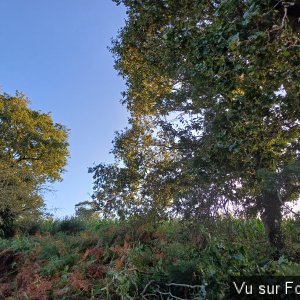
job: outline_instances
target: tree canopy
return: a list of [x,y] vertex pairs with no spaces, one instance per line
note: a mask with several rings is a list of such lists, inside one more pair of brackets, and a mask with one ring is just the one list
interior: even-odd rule
[[54,123],[50,115],[45,113],[33,110],[29,106],[29,102],[24,95],[17,93],[15,97],[6,94],[0,95],[0,211],[4,212],[8,210],[16,214],[34,213],[43,206],[43,201],[41,195],[41,188],[43,184],[61,179],[61,175],[67,162],[68,152],[68,144],[67,140],[68,134],[66,128],[60,124]]
[[243,214],[252,215],[260,213],[273,239],[279,239],[279,229],[283,204],[298,198],[300,191],[299,185],[300,87],[300,70],[299,1],[289,2],[265,0],[226,1],[170,0],[153,1],[145,0],[124,0],[115,2],[126,5],[128,19],[111,49],[115,56],[116,68],[126,80],[127,86],[123,100],[130,113],[129,127],[115,137],[113,153],[122,164],[116,165],[112,174],[112,166],[99,165],[91,169],[96,180],[94,198],[103,211],[110,212],[112,207],[131,213],[135,211],[153,211],[157,214],[171,209],[187,216],[212,214],[230,203],[238,207]]

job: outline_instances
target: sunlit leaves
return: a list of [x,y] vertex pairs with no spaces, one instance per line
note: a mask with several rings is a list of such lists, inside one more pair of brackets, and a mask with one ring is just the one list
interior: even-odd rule
[[[155,207],[159,201],[168,207],[174,205],[174,200],[184,204],[187,198],[205,202],[205,191],[210,199],[216,198],[209,204],[219,206],[221,197],[247,204],[249,199],[253,199],[259,209],[260,196],[266,185],[264,176],[277,178],[272,185],[286,195],[285,186],[289,185],[280,174],[285,166],[296,164],[299,159],[300,113],[299,98],[300,67],[299,34],[294,25],[284,15],[284,9],[280,3],[265,0],[187,1],[137,1],[125,0],[119,2],[124,4],[127,10],[128,19],[111,49],[115,56],[116,67],[125,79],[128,87],[123,100],[130,112],[130,128],[116,137],[113,153],[134,176],[134,184],[139,202],[147,196]],[[295,186],[292,196],[284,199],[295,199]],[[234,183],[239,182],[239,189]]]
[[41,186],[50,181],[60,180],[63,169],[66,164],[68,155],[67,144],[68,133],[64,126],[53,123],[51,115],[29,109],[29,101],[21,94],[17,93],[15,97],[5,94],[0,96],[0,208],[7,207],[17,214],[21,214],[27,211],[32,213],[43,205],[43,201],[41,195]]

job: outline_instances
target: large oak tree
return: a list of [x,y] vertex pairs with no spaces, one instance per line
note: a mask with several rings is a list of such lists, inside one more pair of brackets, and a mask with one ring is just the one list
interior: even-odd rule
[[241,212],[248,215],[260,214],[265,224],[271,243],[278,249],[282,249],[284,244],[280,227],[284,203],[298,199],[300,191],[299,180],[300,173],[299,150],[300,122],[300,70],[299,1],[237,0],[214,1],[206,0],[119,0],[127,9],[128,19],[112,49],[116,59],[116,67],[128,83],[123,102],[131,113],[130,127],[116,137],[114,151],[117,158],[122,161],[122,167],[97,165],[91,170],[95,176],[95,203],[103,210],[113,207],[130,212],[138,209],[153,210],[158,213],[171,207],[186,215],[208,214],[215,208],[231,203],[240,208]]

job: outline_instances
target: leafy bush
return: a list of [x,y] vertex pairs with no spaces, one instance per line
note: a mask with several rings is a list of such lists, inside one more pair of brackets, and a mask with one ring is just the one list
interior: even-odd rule
[[41,275],[46,276],[52,276],[56,274],[57,272],[65,270],[69,270],[75,263],[79,257],[75,254],[70,254],[68,255],[63,257],[55,256],[51,256],[47,262],[41,269],[40,271]]
[[0,208],[0,237],[8,238],[13,236],[15,231],[15,225],[14,225],[16,218],[16,214],[8,207],[2,207],[4,208]]
[[20,235],[34,235],[40,232],[40,227],[42,222],[40,221],[30,220],[26,219],[24,220],[19,220],[16,224],[16,232]]
[[50,242],[47,240],[46,240],[41,243],[41,249],[39,252],[38,258],[42,260],[48,260],[52,257],[59,257],[59,250],[58,250],[56,245],[52,243],[48,243]]
[[62,232],[66,234],[75,234],[80,232],[86,229],[86,227],[84,221],[78,218],[74,217],[70,217],[70,218],[67,217],[61,220],[55,221],[51,230],[51,233],[54,234],[60,232]]

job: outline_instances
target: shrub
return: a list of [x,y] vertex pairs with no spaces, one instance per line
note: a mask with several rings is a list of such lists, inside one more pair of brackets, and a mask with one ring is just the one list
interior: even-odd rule
[[84,221],[79,219],[75,217],[66,217],[66,218],[54,222],[54,225],[51,231],[53,231],[50,233],[54,234],[60,232],[62,232],[66,234],[75,234],[80,232],[86,229],[86,227]]
[[13,236],[15,231],[15,225],[14,223],[16,218],[16,214],[8,207],[4,207],[0,209],[0,237],[8,238]]
[[34,235],[41,231],[40,230],[41,221],[36,221],[25,219],[26,220],[21,220],[16,223],[16,232],[20,235]]

